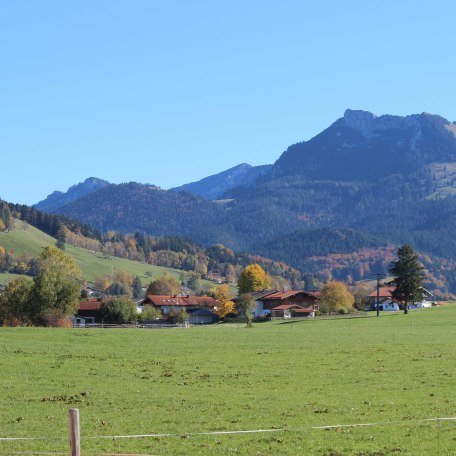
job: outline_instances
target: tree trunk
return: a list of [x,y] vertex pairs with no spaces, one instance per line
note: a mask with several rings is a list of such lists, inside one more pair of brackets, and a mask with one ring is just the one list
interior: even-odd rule
[[404,309],[404,314],[408,314],[408,302],[405,302]]

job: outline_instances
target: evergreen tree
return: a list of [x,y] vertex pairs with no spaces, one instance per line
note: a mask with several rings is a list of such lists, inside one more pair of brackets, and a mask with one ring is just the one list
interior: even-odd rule
[[142,284],[141,280],[139,276],[135,276],[135,277],[132,284],[133,297],[136,299],[137,299],[141,298],[142,292]]
[[404,314],[408,314],[408,306],[410,302],[419,302],[423,300],[423,282],[425,278],[424,268],[413,249],[410,245],[405,244],[397,250],[397,255],[398,259],[391,263],[389,271],[393,274],[394,278],[393,284],[396,287],[392,293],[393,298],[404,306]]

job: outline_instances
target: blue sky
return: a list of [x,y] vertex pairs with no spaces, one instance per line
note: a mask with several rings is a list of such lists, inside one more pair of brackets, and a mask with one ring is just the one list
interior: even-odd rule
[[402,115],[427,111],[456,121],[456,105],[454,44],[456,36],[456,2],[448,1],[262,1],[131,0],[63,1],[3,0],[0,4],[0,168],[0,198],[21,203],[35,203],[55,189],[62,190],[93,175],[116,183],[129,181],[148,182],[167,188],[193,181],[243,162],[254,164],[273,163],[288,145],[314,136],[350,108]]

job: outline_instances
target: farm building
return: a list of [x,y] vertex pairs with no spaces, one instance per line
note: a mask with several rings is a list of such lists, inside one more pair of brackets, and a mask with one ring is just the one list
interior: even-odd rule
[[[379,310],[384,311],[397,311],[401,309],[400,304],[395,301],[392,296],[392,292],[394,291],[394,286],[386,285],[379,288]],[[377,290],[375,290],[368,295],[371,310],[376,310],[377,296]],[[432,307],[432,302],[428,300],[425,300],[419,303],[415,303],[415,305],[410,307],[420,308],[429,307]],[[433,296],[427,289],[423,289],[425,297],[428,299]]]
[[80,302],[77,312],[75,316],[77,317],[86,318],[92,320],[93,318],[95,322],[101,322],[101,315],[100,311],[102,302],[102,298],[89,298]]
[[315,317],[315,308],[313,307],[304,308],[298,305],[292,304],[283,304],[271,309],[271,318],[311,318]]
[[318,307],[318,303],[320,299],[320,292],[308,292],[301,290],[290,290],[288,291],[271,293],[263,298],[263,306],[265,310],[272,310],[280,306],[287,305],[292,305],[301,308],[311,308],[315,309]]
[[[182,310],[186,310],[189,316],[189,322],[194,323],[193,319],[199,323],[208,323],[218,321],[218,318],[215,313],[217,302],[214,298],[207,296],[180,296],[176,295],[172,296],[162,295],[149,295],[141,302],[141,306],[150,305],[160,310],[164,316],[167,316],[171,309],[178,311]],[[204,310],[205,312],[194,312],[197,310]]]
[[[318,307],[318,303],[320,296],[320,292],[306,292],[302,290],[294,290],[279,292],[271,291],[254,292],[248,293],[256,300],[256,305],[253,311],[254,318],[260,318],[270,316],[280,318],[287,318],[283,316],[292,313],[295,317],[301,316],[314,316],[314,312]],[[277,311],[273,316],[273,310]],[[280,306],[288,306],[283,308]],[[310,311],[305,310],[310,308]]]
[[[249,293],[255,300],[256,301],[256,305],[253,311],[253,314],[254,318],[259,318],[267,316],[270,314],[270,309],[266,309],[264,306],[264,302],[263,299],[267,296],[273,293],[275,293],[275,291],[263,291],[261,292],[253,292]],[[236,300],[233,301],[236,302]]]
[[210,324],[219,322],[219,317],[208,309],[198,308],[187,308],[188,320],[189,324]]

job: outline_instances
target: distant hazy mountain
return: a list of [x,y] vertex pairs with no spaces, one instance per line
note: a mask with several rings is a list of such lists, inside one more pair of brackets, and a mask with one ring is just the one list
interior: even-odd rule
[[215,200],[223,196],[226,191],[238,186],[245,187],[254,184],[258,177],[266,175],[272,170],[272,165],[255,166],[254,167],[247,163],[243,163],[220,173],[206,177],[196,182],[186,184],[172,189],[175,191],[186,191],[203,197],[210,200]]
[[83,182],[72,186],[65,192],[55,191],[46,198],[35,205],[37,209],[47,212],[53,212],[66,204],[74,201],[88,194],[105,187],[110,184],[107,181],[93,177],[90,177]]

